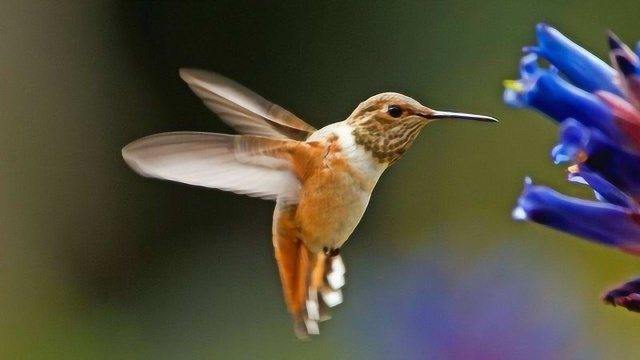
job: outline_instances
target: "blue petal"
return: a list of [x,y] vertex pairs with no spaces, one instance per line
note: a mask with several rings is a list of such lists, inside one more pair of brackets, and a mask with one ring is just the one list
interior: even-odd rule
[[520,74],[523,79],[526,79],[532,77],[536,77],[542,69],[540,67],[538,63],[538,56],[535,54],[527,54],[521,58],[519,66]]
[[596,198],[601,201],[631,209],[637,211],[638,207],[637,203],[630,197],[605,179],[594,173],[587,171],[579,171],[581,172],[570,173],[568,179],[569,181],[583,184],[590,186],[594,190]]
[[608,39],[610,50],[609,54],[613,61],[613,62],[624,76],[629,76],[640,73],[640,68],[639,59],[637,55],[613,33],[609,31],[608,35]]
[[510,88],[506,88],[503,94],[503,101],[506,105],[517,108],[522,108],[527,106],[526,97],[526,93]]
[[620,206],[599,202],[583,200],[566,196],[546,187],[532,185],[531,180],[527,177],[524,190],[512,215],[517,220],[528,220],[605,245],[618,247],[628,251],[635,251],[640,244],[640,224],[638,220],[638,214],[630,210]]
[[640,197],[640,170],[640,155],[622,148],[599,131],[587,127],[573,119],[568,119],[562,123],[560,131],[560,144],[554,147],[551,154],[555,163],[568,162],[578,164],[581,172],[588,172],[596,174],[631,197]]
[[588,127],[597,129],[613,139],[618,139],[622,141],[627,141],[625,136],[614,123],[611,109],[595,96],[572,85],[556,74],[546,70],[539,70],[537,77],[520,80],[515,88],[507,88],[504,95],[506,104],[514,106],[522,106],[526,105],[536,109],[558,122],[562,122],[570,117]]
[[573,118],[590,127],[604,121],[610,122],[612,118],[610,110],[595,96],[577,88],[567,82],[557,75],[547,72],[543,72],[537,79],[534,86],[531,86],[527,98],[529,105],[544,113],[559,122],[563,121],[568,118]]
[[581,171],[589,171],[597,174],[631,197],[636,198],[640,196],[640,162],[640,156],[636,154],[620,148],[605,137],[593,131],[584,150],[588,158],[583,163],[579,165]]
[[607,39],[609,44],[609,47],[611,51],[616,51],[624,49],[625,46],[619,38],[612,31],[608,31],[607,35]]
[[640,74],[640,66],[636,65],[630,60],[626,57],[622,55],[617,54],[614,55],[614,59],[619,68],[621,73],[626,77]]
[[551,156],[555,164],[558,164],[566,162],[574,162],[577,157],[588,141],[589,129],[582,125],[577,121],[575,119],[569,118],[562,123],[560,133],[560,143],[553,148],[552,151]]
[[537,62],[539,58],[534,54],[530,54],[522,57],[519,67],[521,80],[508,80],[504,82],[505,86],[505,90],[503,94],[503,99],[504,103],[510,106],[518,108],[527,107],[527,94],[530,88],[534,85],[537,78],[543,70],[541,70]]
[[575,43],[570,40],[555,29],[545,24],[541,23],[537,25],[536,30],[539,47],[526,48],[526,50],[534,52],[542,56],[566,75],[569,80],[578,87],[589,92],[593,92],[599,90],[604,90],[622,96],[623,94],[615,82],[615,71],[603,61]]
[[559,145],[554,146],[551,152],[551,156],[555,164],[559,164],[568,162],[572,161],[574,157],[572,155],[573,152],[572,149],[567,147],[562,144],[557,144]]

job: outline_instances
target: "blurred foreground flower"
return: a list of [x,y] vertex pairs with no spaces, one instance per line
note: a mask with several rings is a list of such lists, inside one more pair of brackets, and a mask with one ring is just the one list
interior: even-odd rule
[[[505,81],[504,102],[510,106],[534,108],[557,122],[560,128],[560,142],[553,149],[551,155],[555,163],[569,163],[569,181],[587,185],[594,190],[596,201],[568,197],[544,186],[534,186],[528,177],[525,181],[525,188],[512,215],[516,220],[529,220],[640,256],[640,103],[640,69],[639,50],[633,51],[623,43],[612,33],[608,34],[612,67],[571,41],[555,29],[540,23],[536,28],[538,46],[524,48],[525,55],[520,62],[520,79]],[[640,312],[640,280],[634,280],[610,291],[602,298],[606,302]],[[548,69],[538,66],[539,56],[552,65]]]
[[[543,256],[510,241],[492,248],[471,260],[441,245],[430,243],[427,251],[416,251],[404,256],[385,255],[384,260],[370,265],[371,270],[361,276],[367,277],[356,282],[366,285],[360,298],[364,299],[353,319],[357,331],[350,332],[361,343],[362,352],[371,352],[362,358],[389,359],[479,360],[580,359],[598,358],[578,330],[585,327],[579,306],[572,299],[580,292],[565,280],[551,276],[551,271],[540,267],[536,259]],[[371,309],[378,309],[379,314],[371,318]],[[369,325],[363,329],[363,322]]]

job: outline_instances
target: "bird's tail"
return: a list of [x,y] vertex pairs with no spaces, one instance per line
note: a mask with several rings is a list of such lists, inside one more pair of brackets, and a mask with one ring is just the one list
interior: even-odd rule
[[293,315],[294,329],[298,338],[305,339],[311,334],[319,334],[318,322],[329,319],[329,308],[339,304],[343,301],[341,289],[345,282],[344,276],[345,272],[344,264],[340,256],[328,256],[322,253],[315,253],[309,250],[297,236],[297,230],[295,224],[296,205],[288,205],[279,202],[274,213],[273,234],[273,243],[283,288],[284,297],[289,311]]
[[314,256],[316,265],[311,268],[310,279],[307,293],[305,294],[304,305],[297,314],[294,314],[294,328],[298,337],[303,339],[308,337],[311,334],[319,334],[319,322],[331,319],[330,308],[342,303],[343,298],[341,289],[345,282],[345,266],[340,256],[329,257],[323,254],[318,254]]

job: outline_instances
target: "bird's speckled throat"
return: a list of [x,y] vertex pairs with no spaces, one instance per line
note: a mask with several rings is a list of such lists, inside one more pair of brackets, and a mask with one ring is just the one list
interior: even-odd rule
[[371,152],[373,157],[381,163],[393,164],[402,156],[411,145],[420,131],[427,123],[423,118],[412,117],[401,120],[385,118],[373,111],[359,114],[360,116],[351,118],[349,121],[354,128],[353,133],[356,144],[364,146],[366,150]]

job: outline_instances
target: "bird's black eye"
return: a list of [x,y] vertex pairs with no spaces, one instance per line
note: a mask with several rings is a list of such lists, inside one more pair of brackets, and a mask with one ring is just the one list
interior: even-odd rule
[[395,105],[389,105],[387,109],[388,114],[392,117],[394,118],[398,118],[402,115],[403,111],[399,106]]

